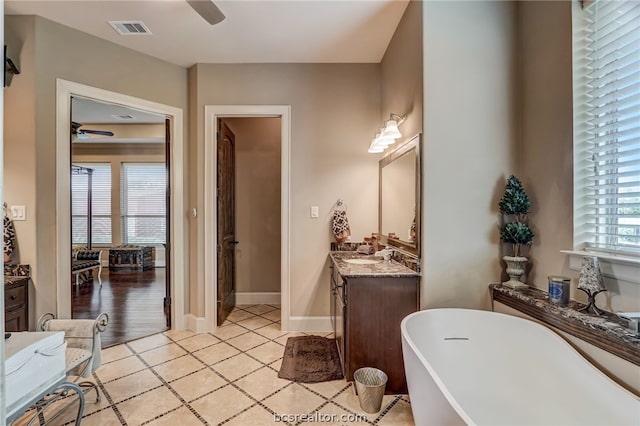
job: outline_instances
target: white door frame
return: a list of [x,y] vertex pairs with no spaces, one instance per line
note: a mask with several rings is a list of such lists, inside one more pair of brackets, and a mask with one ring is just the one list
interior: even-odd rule
[[198,260],[199,265],[204,265],[204,274],[203,281],[205,301],[205,328],[209,331],[215,331],[217,320],[217,252],[216,248],[217,240],[217,198],[214,193],[217,186],[217,144],[218,118],[227,117],[281,117],[281,329],[286,331],[289,327],[290,285],[290,169],[290,123],[291,107],[276,105],[205,105],[205,126],[204,149],[205,161],[204,172],[204,245],[203,258]]
[[171,256],[169,260],[171,264],[171,295],[171,324],[173,329],[185,329],[184,301],[185,233],[185,202],[183,192],[184,154],[183,131],[183,109],[60,79],[57,79],[56,136],[56,173],[57,179],[56,192],[57,298],[57,317],[62,318],[71,318],[71,274],[70,257],[71,253],[70,224],[70,173],[71,161],[70,156],[71,148],[70,144],[71,96],[84,97],[169,116],[171,121],[171,151],[170,155],[171,173],[170,179],[171,189]]

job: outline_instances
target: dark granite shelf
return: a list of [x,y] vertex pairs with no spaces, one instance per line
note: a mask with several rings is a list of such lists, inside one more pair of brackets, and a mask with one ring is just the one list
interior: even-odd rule
[[634,334],[626,326],[625,321],[612,313],[606,312],[599,316],[577,311],[586,305],[572,300],[567,306],[562,306],[551,303],[547,292],[532,287],[522,290],[515,290],[499,284],[489,284],[492,299],[541,321],[628,361],[640,367],[640,336]]

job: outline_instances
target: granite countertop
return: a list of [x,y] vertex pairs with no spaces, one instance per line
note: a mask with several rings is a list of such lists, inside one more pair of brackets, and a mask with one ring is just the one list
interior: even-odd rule
[[22,280],[27,279],[30,277],[22,276],[13,276],[5,275],[4,278],[4,283],[5,285],[9,285],[19,281]]
[[[532,287],[522,290],[515,290],[500,284],[494,283],[489,286],[492,292],[492,299],[521,310],[536,309],[527,313],[562,330],[588,341],[593,344],[628,360],[640,366],[640,337],[626,327],[626,321],[611,312],[604,312],[599,316],[590,313],[578,311],[584,304],[573,300],[566,306],[558,305],[550,302],[547,292]],[[515,302],[510,304],[509,299]]]
[[[351,251],[333,251],[329,255],[339,274],[344,277],[416,277],[421,275],[413,270],[394,260],[386,261],[381,257],[361,254]],[[366,259],[377,260],[379,263],[371,264],[354,264],[346,262],[347,259]]]

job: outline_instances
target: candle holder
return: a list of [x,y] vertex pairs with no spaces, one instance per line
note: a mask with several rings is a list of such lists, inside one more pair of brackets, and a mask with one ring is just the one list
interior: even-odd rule
[[588,304],[583,308],[579,309],[579,311],[593,312],[596,315],[600,315],[604,312],[598,308],[595,303],[595,298],[597,294],[606,290],[603,277],[599,265],[599,259],[594,256],[585,256],[582,261],[582,267],[580,273],[578,285],[578,289],[584,291],[588,297]]

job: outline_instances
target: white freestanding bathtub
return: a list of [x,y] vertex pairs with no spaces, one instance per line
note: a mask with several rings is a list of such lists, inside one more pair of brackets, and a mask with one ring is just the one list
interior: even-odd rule
[[486,425],[640,425],[640,399],[617,384],[586,360],[561,337],[545,327],[529,320],[493,312],[462,309],[434,309],[412,313],[401,322],[403,356],[412,409],[416,426],[465,424]]

